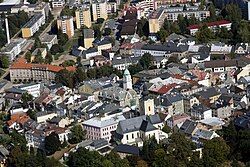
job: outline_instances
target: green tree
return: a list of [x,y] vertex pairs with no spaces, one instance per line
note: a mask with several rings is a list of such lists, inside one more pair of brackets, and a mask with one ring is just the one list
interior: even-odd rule
[[31,62],[31,59],[32,55],[30,51],[27,51],[26,55],[25,53],[25,59],[28,61],[26,62]]
[[229,5],[228,3],[222,11],[222,16],[224,16],[224,17],[232,22],[240,22],[242,18],[242,14],[241,10],[238,5],[231,3]]
[[0,61],[2,69],[3,68],[8,68],[10,64],[9,59],[6,55],[4,55],[0,57]]
[[142,66],[139,64],[133,64],[129,66],[128,69],[129,70],[131,75],[133,75],[143,70]]
[[56,75],[55,80],[57,83],[61,83],[66,86],[70,88],[73,88],[75,83],[74,82],[74,73],[67,70],[67,69],[63,69],[59,71]]
[[211,3],[209,7],[210,15],[209,20],[212,21],[216,21],[217,17],[216,13],[216,9],[213,3]]
[[154,59],[152,55],[148,53],[146,53],[140,58],[139,62],[141,66],[145,69],[149,69],[153,64],[152,63]]
[[40,63],[38,64],[44,63],[44,58],[43,60],[42,54],[40,50],[41,49],[38,49],[37,54],[38,55],[35,55],[34,63],[35,62],[36,63]]
[[75,81],[76,83],[80,83],[86,79],[87,78],[87,74],[84,72],[83,68],[79,67],[78,66],[74,75]]
[[68,38],[67,34],[64,33],[60,30],[58,30],[57,35],[58,39],[58,43],[60,46],[64,46],[68,40]]
[[29,101],[30,103],[33,99],[33,96],[30,94],[26,92],[27,93],[22,94],[21,98],[23,106],[23,107],[27,108],[29,105]]
[[170,133],[172,131],[170,127],[166,125],[162,128],[162,131],[166,133]]
[[106,36],[109,36],[112,32],[113,31],[109,28],[105,28],[104,30],[104,34],[102,35]]
[[148,37],[149,33],[149,23],[147,19],[143,18],[142,18],[138,21],[137,26],[137,33],[140,37],[144,36]]
[[237,29],[237,33],[239,40],[239,42],[249,43],[250,41],[250,26],[248,22],[242,21],[241,23],[240,21],[239,27]]
[[50,64],[53,62],[53,57],[50,51],[48,51],[45,59],[45,63]]
[[97,24],[101,24],[106,20],[103,18],[98,18],[96,22]]
[[81,125],[76,125],[71,128],[71,132],[69,141],[71,144],[75,144],[80,142],[84,140],[86,135],[86,131],[84,130],[83,129]]
[[44,145],[47,155],[49,155],[53,154],[60,149],[61,145],[61,142],[60,142],[58,134],[57,134],[54,132],[51,133],[51,134],[45,137],[45,140]]
[[31,4],[33,4],[37,3],[37,0],[26,0]]
[[168,35],[168,33],[165,29],[161,28],[160,31],[157,32],[157,36],[158,38],[162,43],[166,42],[166,38]]
[[31,109],[30,108],[27,112],[27,114],[31,119],[36,120],[36,111]]
[[205,0],[202,0],[200,1],[199,10],[204,10],[206,6],[206,4]]
[[3,47],[6,43],[7,42],[6,33],[2,30],[4,29],[0,29],[0,40],[1,38],[0,43],[0,47]]
[[177,22],[179,27],[182,34],[186,34],[187,32],[187,26],[188,22],[186,16],[185,19],[182,15],[178,15]]
[[53,44],[50,50],[50,51],[52,55],[56,55],[58,53],[62,53],[64,51],[62,46],[58,44],[54,44],[54,46]]
[[230,152],[230,148],[229,147],[223,139],[219,138],[212,138],[214,139],[205,142],[203,152],[203,163],[206,164],[210,164],[208,165],[212,167],[216,167],[219,165],[223,163],[227,160],[227,156],[228,156]]
[[205,25],[202,25],[202,27],[200,27],[198,31],[197,31],[195,35],[198,42],[203,43],[207,43],[213,39],[214,39],[214,35],[212,31],[212,30],[209,29],[207,25],[203,24]]
[[94,33],[94,37],[98,39],[101,39],[102,35],[101,31],[100,30],[101,27],[98,25],[94,25],[93,27]]

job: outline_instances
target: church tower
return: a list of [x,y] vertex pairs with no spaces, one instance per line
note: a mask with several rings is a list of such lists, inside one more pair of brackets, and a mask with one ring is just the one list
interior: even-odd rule
[[123,87],[125,90],[130,89],[132,89],[132,80],[129,70],[126,68],[123,75]]

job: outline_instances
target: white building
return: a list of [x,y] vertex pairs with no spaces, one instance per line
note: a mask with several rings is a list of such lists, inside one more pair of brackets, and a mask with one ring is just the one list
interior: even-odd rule
[[41,92],[41,85],[40,83],[36,84],[38,83],[33,83],[31,84],[27,84],[19,86],[18,88],[22,90],[26,90],[29,94],[36,98],[37,97],[39,97]]
[[60,8],[64,7],[65,3],[65,0],[52,0],[51,5],[52,3],[52,8]]
[[41,43],[46,45],[48,48],[49,50],[53,45],[58,43],[57,36],[58,35],[52,35],[45,33],[44,35],[40,37],[40,39]]
[[194,117],[192,118],[200,120],[203,119],[207,119],[212,118],[212,110],[208,108],[201,104],[196,104],[192,106],[191,111],[191,117]]
[[106,140],[109,141],[111,140],[111,132],[116,130],[118,122],[122,120],[125,120],[125,117],[122,115],[117,115],[119,116],[115,116],[109,117],[111,116],[99,117],[94,117],[88,120],[83,122],[83,127],[87,132],[86,137],[87,135],[87,139],[91,139],[95,140],[97,139],[101,139],[101,138]]
[[13,61],[16,57],[17,55],[21,53],[22,49],[26,43],[26,39],[20,38],[19,39],[15,39],[13,40],[3,48],[2,47],[1,54],[6,55],[8,56],[10,61]]

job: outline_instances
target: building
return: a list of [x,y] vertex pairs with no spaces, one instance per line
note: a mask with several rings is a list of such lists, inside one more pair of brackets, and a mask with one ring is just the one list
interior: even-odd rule
[[117,115],[119,116],[107,117],[109,116],[101,117],[102,116],[92,118],[83,122],[83,127],[86,131],[86,135],[87,139],[91,139],[93,140],[100,139],[104,139],[108,141],[110,141],[112,136],[111,132],[116,130],[117,126],[119,121],[124,120],[125,120],[125,117],[122,115]]
[[92,26],[91,21],[91,15],[90,8],[86,6],[82,6],[78,8],[75,12],[76,28],[79,29],[84,26],[87,26],[85,27],[90,28]]
[[20,54],[22,50],[26,43],[26,39],[20,38],[19,39],[15,39],[11,40],[11,42],[1,49],[1,54],[4,55],[8,56],[9,60],[12,61],[16,58],[18,54]]
[[210,16],[210,12],[207,10],[190,10],[186,11],[181,11],[167,12],[166,16],[167,20],[172,21],[173,21],[173,22],[178,20],[178,16],[181,15],[184,17],[191,18],[189,17],[193,16],[198,20],[203,20]]
[[191,117],[195,119],[201,120],[202,119],[208,119],[212,117],[212,110],[205,106],[201,104],[198,105],[196,104],[192,106],[191,111]]
[[128,90],[128,89],[132,89],[132,80],[129,70],[126,68],[123,75],[123,89]]
[[117,2],[113,0],[111,0],[107,2],[107,10],[108,14],[113,14],[117,12]]
[[[228,30],[232,29],[231,28],[232,23],[229,21],[225,20],[221,20],[219,21],[212,22],[206,23],[205,23],[208,27],[210,29],[213,31],[215,31],[219,28],[217,27],[221,28],[223,27],[227,29]],[[198,25],[198,24],[196,25],[192,25],[188,27],[189,30],[191,35],[196,35],[194,34],[198,31],[201,26],[202,25]]]
[[22,30],[22,36],[23,38],[27,38],[31,37],[38,31],[41,26],[45,24],[45,15],[44,15],[40,13],[41,14],[36,14],[25,24],[21,30]]
[[40,37],[40,39],[41,43],[46,45],[48,48],[49,50],[53,45],[58,43],[57,36],[58,35],[51,35],[47,33],[44,34],[44,35]]
[[52,8],[63,8],[65,4],[65,0],[52,0],[51,5],[52,3]]
[[[64,67],[51,65],[47,64],[37,64],[27,63],[25,59],[24,58],[20,58],[10,66],[10,78],[11,82],[34,81],[54,81],[56,73],[63,69],[64,69]],[[75,67],[71,67],[73,66],[65,68],[70,71],[74,71],[75,69]]]
[[42,85],[39,83],[33,83],[29,84],[25,84],[17,87],[19,89],[27,91],[27,93],[28,93],[34,97],[37,98],[35,97],[39,97],[42,90]]
[[91,29],[84,29],[83,32],[84,48],[88,49],[89,48],[93,46],[94,36],[94,31]]
[[59,28],[62,32],[63,33],[67,34],[69,38],[73,37],[74,35],[74,30],[73,17],[71,16],[63,16],[57,19],[57,24],[58,30]]
[[92,7],[92,17],[93,21],[97,21],[98,18],[102,18],[106,20],[108,18],[107,7],[107,2],[104,0],[94,0],[91,5]]

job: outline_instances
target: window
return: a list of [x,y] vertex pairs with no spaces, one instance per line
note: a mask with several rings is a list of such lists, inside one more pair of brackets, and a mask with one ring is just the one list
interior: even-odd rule
[[134,134],[132,134],[132,139],[134,139]]
[[151,111],[151,107],[149,105],[148,110]]
[[126,135],[126,139],[128,140],[128,135]]

